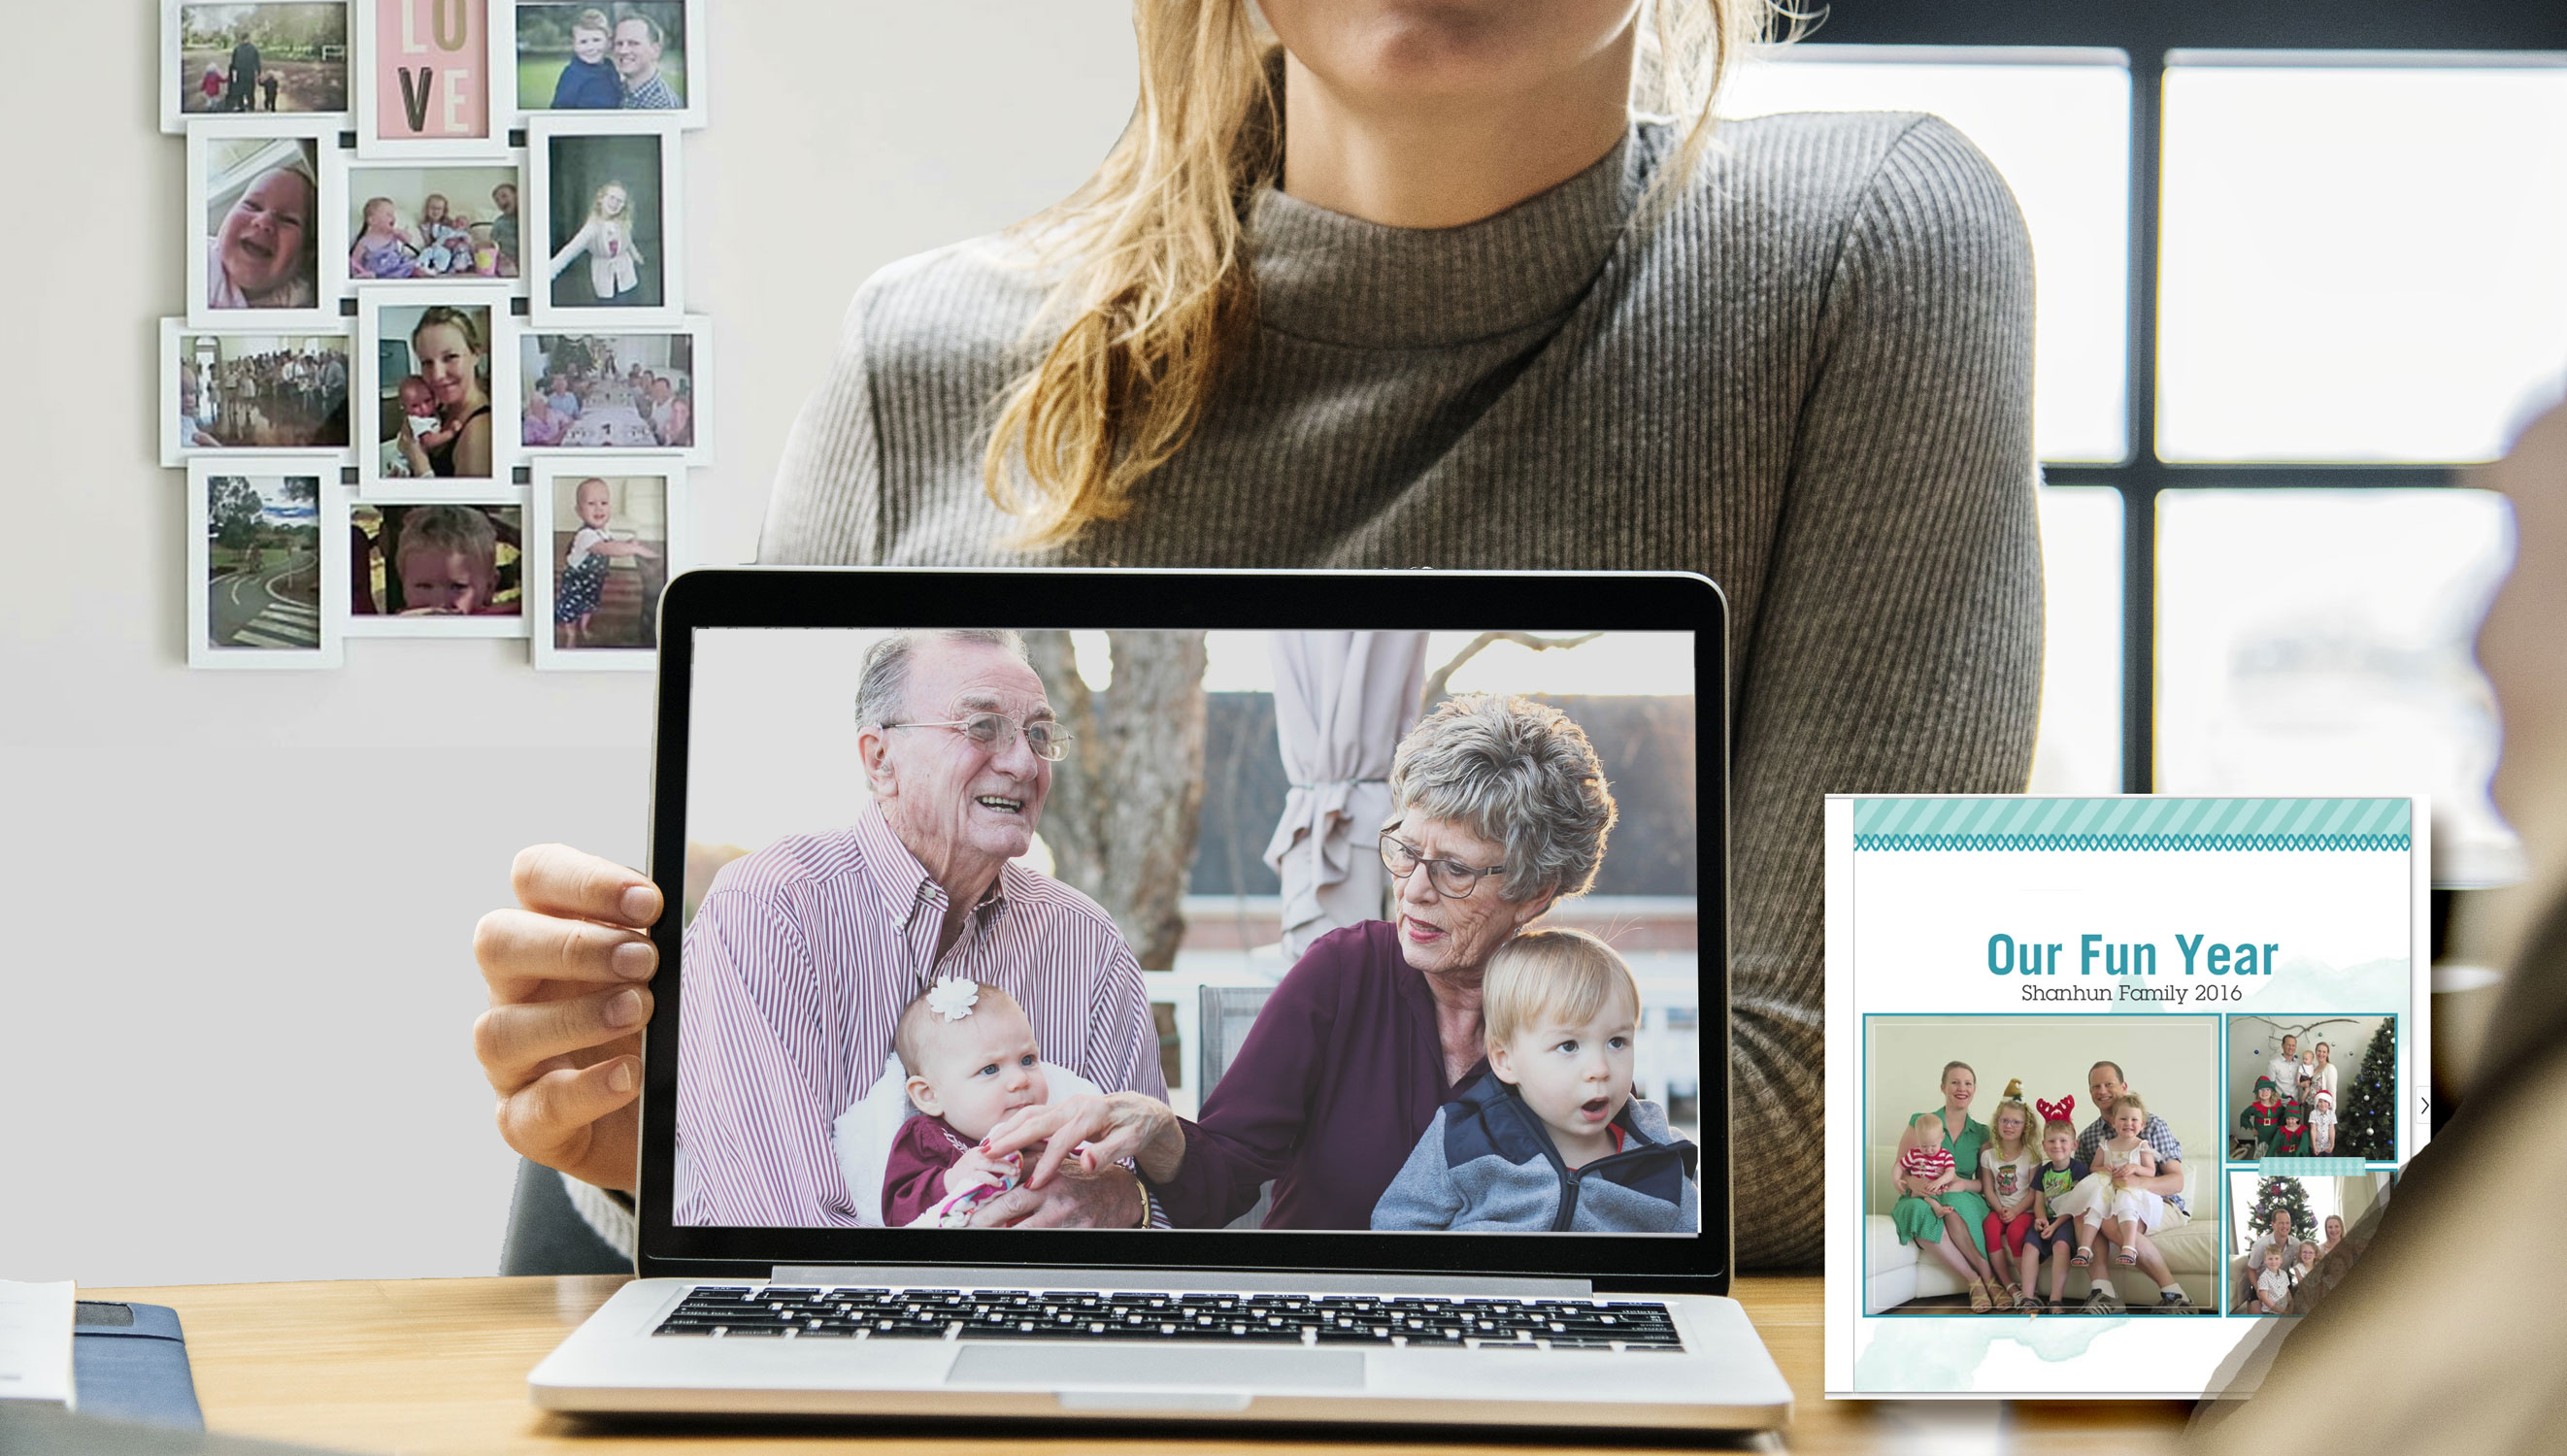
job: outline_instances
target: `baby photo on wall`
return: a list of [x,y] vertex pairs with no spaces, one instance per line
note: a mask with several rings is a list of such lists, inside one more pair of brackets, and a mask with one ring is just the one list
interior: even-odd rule
[[690,111],[687,6],[674,0],[655,0],[651,3],[601,3],[597,0],[545,0],[515,6],[516,100],[521,113],[628,110],[679,114]]
[[531,272],[533,316],[539,326],[676,323],[681,284],[670,220],[680,213],[668,164],[678,135],[657,122],[610,118],[580,121],[540,117],[529,125],[528,158],[546,211],[544,266]]
[[655,663],[659,601],[668,579],[672,473],[630,474],[631,465],[594,460],[549,460],[534,486],[535,537],[549,554],[539,582],[535,629],[537,667],[598,666],[649,670]]
[[505,134],[494,125],[493,59],[506,53],[494,38],[490,22],[493,0],[359,0],[358,45],[363,58],[355,113],[359,152],[369,158],[435,151],[447,154],[504,148]]
[[163,325],[163,463],[173,465],[204,452],[343,451],[349,443],[348,409],[350,382],[349,338],[343,333],[286,334],[209,332],[185,329],[183,321],[169,320]]
[[2204,1313],[2217,1309],[2219,1159],[2214,1134],[2218,1019],[2206,1016],[1867,1016],[1863,1098],[1865,1159],[1864,1309],[1870,1314]]
[[196,462],[190,469],[191,554],[195,589],[191,603],[190,663],[196,666],[335,667],[339,647],[321,600],[326,573],[322,516],[328,504],[321,473],[242,469],[242,462]]
[[345,114],[349,108],[349,20],[346,0],[272,0],[268,3],[188,3],[184,0],[164,0],[163,127],[174,133],[189,117],[260,114]]
[[520,442],[528,449],[672,451],[699,458],[702,367],[707,329],[702,320],[681,331],[609,334],[522,333],[519,337],[521,414]]
[[352,508],[350,531],[351,630],[370,635],[517,636],[523,633],[522,571],[523,510],[513,504],[449,502],[394,504],[358,503]]
[[450,278],[511,279],[520,276],[520,165],[503,163],[440,166],[361,163],[350,166],[342,195],[340,275],[346,283],[431,281]]
[[366,450],[367,484],[386,480],[495,482],[505,469],[501,450],[514,444],[498,427],[506,416],[497,399],[499,386],[513,382],[493,372],[490,344],[497,305],[478,301],[392,303],[380,292],[360,299],[360,340],[373,340],[364,384],[369,415]]
[[241,135],[236,131],[221,135],[203,131],[189,136],[190,186],[198,207],[199,256],[191,257],[191,317],[207,325],[227,315],[237,322],[328,322],[322,310],[318,251],[323,204],[318,140],[311,136]]

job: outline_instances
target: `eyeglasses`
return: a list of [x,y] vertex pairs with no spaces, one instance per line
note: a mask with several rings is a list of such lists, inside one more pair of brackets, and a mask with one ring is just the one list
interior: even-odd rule
[[1415,848],[1386,832],[1379,836],[1379,850],[1384,866],[1394,878],[1404,881],[1422,864],[1426,866],[1432,883],[1439,894],[1452,899],[1468,898],[1484,878],[1505,872],[1506,866],[1475,867],[1450,859],[1425,860]]
[[879,726],[885,729],[938,727],[956,728],[978,749],[994,754],[1006,752],[1021,732],[1035,757],[1055,763],[1065,756],[1073,737],[1053,722],[1041,719],[1027,724],[998,713],[978,713],[960,720],[944,722],[888,723]]

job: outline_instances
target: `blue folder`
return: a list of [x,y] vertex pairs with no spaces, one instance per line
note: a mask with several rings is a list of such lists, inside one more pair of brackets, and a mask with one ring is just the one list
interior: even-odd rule
[[76,1305],[73,1341],[74,1377],[78,1409],[85,1415],[178,1430],[201,1431],[204,1427],[178,1317],[173,1310],[160,1306],[84,1301]]

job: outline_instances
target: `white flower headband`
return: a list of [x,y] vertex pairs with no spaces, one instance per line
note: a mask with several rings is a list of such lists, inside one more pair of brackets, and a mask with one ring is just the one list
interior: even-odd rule
[[930,1012],[949,1023],[972,1017],[981,989],[972,981],[958,977],[947,977],[939,980],[927,993],[927,1001]]

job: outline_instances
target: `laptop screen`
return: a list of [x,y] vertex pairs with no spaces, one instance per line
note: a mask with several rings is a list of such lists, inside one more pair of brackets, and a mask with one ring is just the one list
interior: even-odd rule
[[1210,631],[705,626],[692,633],[683,805],[685,867],[671,1227],[1016,1232],[1077,1226],[1411,1236],[1456,1233],[1691,1238],[1703,1230],[1702,836],[1694,633],[1528,627],[1500,622],[1480,631]]

